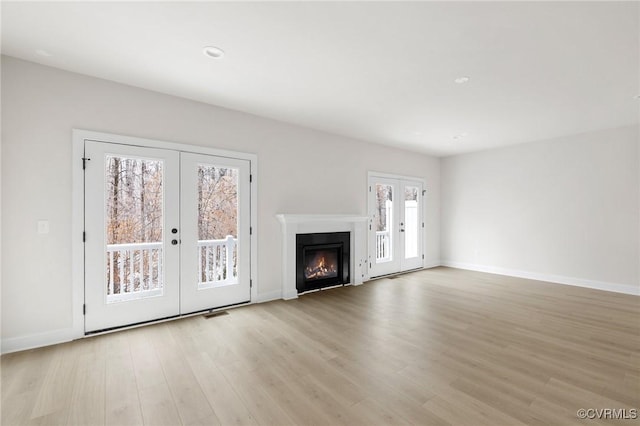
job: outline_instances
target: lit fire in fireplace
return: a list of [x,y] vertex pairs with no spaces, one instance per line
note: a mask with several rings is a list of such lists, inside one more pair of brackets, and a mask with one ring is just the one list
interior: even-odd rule
[[[329,255],[325,252],[319,252],[313,257],[312,261],[307,263],[305,270],[305,278],[309,280],[336,277],[338,273],[335,253],[333,256]],[[330,259],[326,260],[328,256]]]

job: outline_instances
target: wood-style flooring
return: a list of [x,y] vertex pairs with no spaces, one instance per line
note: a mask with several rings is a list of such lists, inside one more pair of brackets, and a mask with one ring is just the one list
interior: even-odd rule
[[[232,309],[229,314],[206,319],[200,316],[79,340],[74,342],[2,356],[2,425],[378,425],[495,425],[611,424],[603,420],[578,420],[576,412],[581,409],[640,409],[640,297],[447,268],[436,268],[387,279],[305,295],[294,301],[278,301]],[[638,424],[639,420],[619,420],[617,424]]]

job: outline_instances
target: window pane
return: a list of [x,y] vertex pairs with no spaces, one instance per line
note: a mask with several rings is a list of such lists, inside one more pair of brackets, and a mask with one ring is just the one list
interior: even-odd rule
[[225,285],[238,284],[237,257],[238,217],[238,177],[239,173],[238,169],[217,167],[212,165],[200,164],[198,170],[198,249],[199,258],[198,288],[202,289]]
[[376,230],[376,263],[387,262],[393,260],[392,250],[393,228],[393,186],[384,184],[376,184],[376,220],[375,224]]
[[418,187],[405,186],[405,199],[404,203],[405,215],[405,259],[414,258],[418,256],[418,243],[419,229],[418,206]]
[[105,195],[106,271],[106,284],[107,303],[138,299],[148,297],[162,295],[163,289],[162,246],[163,224],[163,161],[107,155],[105,159]]

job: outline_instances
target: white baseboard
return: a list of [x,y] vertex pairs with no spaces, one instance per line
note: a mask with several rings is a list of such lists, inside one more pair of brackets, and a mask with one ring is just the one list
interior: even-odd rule
[[281,290],[274,290],[274,291],[263,293],[259,293],[257,297],[257,299],[255,303],[262,303],[275,300],[282,299],[282,294]]
[[[408,271],[411,272],[417,271],[434,268],[440,266],[442,266],[440,260],[435,260],[437,261],[426,261],[421,268],[418,268],[414,270]],[[379,276],[373,277],[373,278],[367,273],[363,278],[363,283],[380,278]],[[388,275],[395,275],[400,273],[392,273]]]
[[281,298],[285,300],[291,300],[296,299],[298,298],[298,294],[297,290],[295,290],[293,291],[285,292],[285,293],[281,295]]
[[71,327],[67,329],[61,329],[45,332],[10,338],[2,338],[1,343],[1,353],[3,354],[36,348],[68,342],[74,339],[75,335],[74,331]]
[[[76,332],[71,328],[66,329],[61,329],[10,338],[2,338],[0,344],[0,353],[4,354],[43,347],[71,341],[78,337]],[[280,290],[259,294],[255,303],[261,303],[269,301],[281,299],[282,295]]]
[[529,279],[559,284],[575,286],[626,294],[640,296],[640,287],[629,285],[590,280],[579,278],[517,270],[491,266],[472,264],[460,262],[448,261],[442,261],[442,266],[495,274]]

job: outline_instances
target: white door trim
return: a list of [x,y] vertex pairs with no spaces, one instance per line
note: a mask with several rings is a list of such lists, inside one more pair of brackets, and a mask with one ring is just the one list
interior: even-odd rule
[[78,129],[72,129],[72,180],[71,235],[72,322],[73,339],[85,337],[83,308],[84,302],[84,282],[85,268],[83,234],[84,228],[84,175],[83,171],[84,141],[90,140],[120,144],[173,150],[184,152],[250,160],[250,172],[252,176],[250,216],[251,226],[253,231],[250,236],[251,246],[251,256],[250,267],[252,284],[251,293],[251,303],[256,303],[258,299],[257,248],[257,197],[258,185],[256,176],[258,172],[258,160],[256,154],[238,152],[200,146],[121,135]]
[[423,185],[423,189],[426,189],[426,179],[424,178],[412,176],[394,174],[379,172],[372,171],[368,171],[367,178],[367,192],[368,190],[368,183],[371,177],[378,177],[390,179],[403,180],[407,180],[420,181]]

